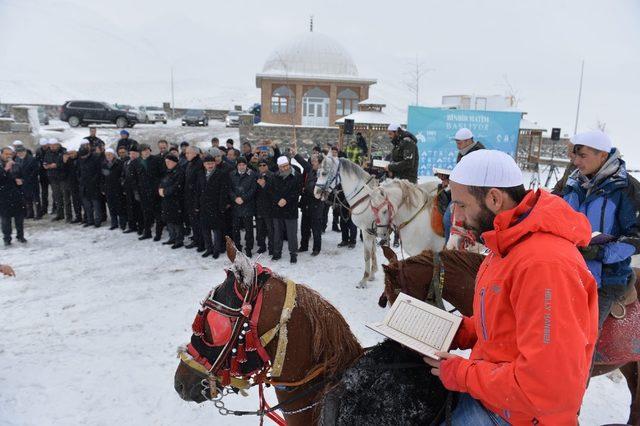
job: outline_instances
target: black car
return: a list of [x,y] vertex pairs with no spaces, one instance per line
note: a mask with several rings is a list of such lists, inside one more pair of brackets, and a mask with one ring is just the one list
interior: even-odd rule
[[182,119],[182,126],[208,126],[208,118],[206,115],[204,110],[198,109],[194,109],[192,110],[188,110],[185,114]]
[[114,124],[119,128],[132,127],[139,121],[135,113],[116,108],[104,102],[86,101],[68,101],[63,104],[60,113],[60,119],[69,123],[70,127],[77,127],[82,125],[95,124],[102,124],[107,123]]

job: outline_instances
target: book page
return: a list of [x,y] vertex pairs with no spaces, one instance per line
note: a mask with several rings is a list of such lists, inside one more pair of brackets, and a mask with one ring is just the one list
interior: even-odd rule
[[383,168],[389,165],[390,163],[389,161],[377,159],[374,159],[373,162],[373,167]]
[[434,354],[440,351],[447,351],[460,325],[462,318],[435,307],[405,294],[401,293],[382,323],[366,325],[370,328],[404,345],[425,355],[438,359]]

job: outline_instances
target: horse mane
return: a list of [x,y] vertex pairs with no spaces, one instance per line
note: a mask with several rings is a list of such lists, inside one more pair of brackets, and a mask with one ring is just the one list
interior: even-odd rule
[[397,186],[400,189],[402,197],[410,207],[422,207],[423,203],[427,200],[427,208],[430,208],[436,197],[437,186],[437,182],[431,181],[419,184],[414,184],[405,179],[394,179],[388,180],[381,187],[386,188]]
[[[311,328],[313,348],[313,356],[315,363],[324,365],[326,377],[335,377],[341,373],[363,354],[363,350],[341,313],[329,302],[316,291],[303,284],[296,283],[296,308],[301,310],[308,319]],[[283,277],[275,276],[274,277],[284,283]]]
[[[443,265],[445,265],[445,273],[448,275],[447,280],[459,277],[467,277],[471,276],[475,277],[480,264],[484,260],[485,256],[479,254],[455,250],[444,250],[440,252],[440,258]],[[421,263],[431,267],[434,265],[433,258],[433,251],[429,250],[425,250],[419,254],[408,258],[403,261],[407,262],[416,263]]]
[[366,182],[369,181],[369,185],[375,187],[379,185],[377,179],[371,179],[371,175],[358,165],[346,158],[338,158],[342,170],[350,174],[356,175],[356,176]]

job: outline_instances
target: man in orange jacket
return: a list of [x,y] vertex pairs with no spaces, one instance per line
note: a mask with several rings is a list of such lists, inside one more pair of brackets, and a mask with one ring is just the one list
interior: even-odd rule
[[511,157],[499,151],[481,150],[466,155],[451,173],[452,202],[456,204],[456,212],[467,228],[482,239],[491,252],[481,266],[477,275],[472,317],[465,317],[453,343],[454,348],[472,349],[470,360],[448,353],[440,353],[441,361],[425,360],[432,367],[432,373],[439,376],[447,389],[461,393],[453,417],[453,424],[493,425],[500,424],[530,425],[534,424],[575,425],[585,390],[598,331],[597,318],[597,291],[596,284],[576,246],[587,246],[591,237],[591,228],[585,216],[576,212],[562,199],[543,191],[525,191],[521,172]]

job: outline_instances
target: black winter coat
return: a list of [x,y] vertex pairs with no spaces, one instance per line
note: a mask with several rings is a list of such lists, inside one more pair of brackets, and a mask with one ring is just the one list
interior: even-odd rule
[[196,157],[187,163],[185,174],[184,199],[186,212],[191,215],[196,214],[200,207],[200,196],[204,183],[204,169],[202,161],[199,157]]
[[[240,174],[237,170],[230,174],[231,187],[229,193],[229,200],[233,210],[233,217],[247,217],[255,215],[255,196],[257,188],[256,176],[254,172],[248,168],[244,174]],[[243,204],[238,205],[235,201],[237,197],[242,198]]]
[[457,163],[461,160],[464,155],[467,155],[472,152],[483,149],[486,149],[484,145],[480,142],[475,142],[475,146],[474,144],[463,156],[463,154],[459,152],[457,156],[456,163]]
[[310,208],[314,210],[324,211],[324,203],[315,197],[314,192],[317,179],[317,171],[313,169],[312,165],[298,154],[294,158],[303,168],[305,172],[303,176],[303,184],[301,202],[301,206],[304,208]]
[[44,160],[45,155],[48,151],[49,153],[49,148],[44,149],[43,147],[39,147],[36,151],[35,158],[38,161],[39,165],[39,173],[41,181],[44,179],[46,181],[48,180],[47,175],[47,170],[46,170],[42,167]]
[[16,165],[18,169],[18,173],[23,181],[23,184],[20,189],[21,189],[25,199],[31,200],[39,193],[38,180],[40,168],[40,163],[30,154],[28,152],[26,156],[23,160],[16,156]]
[[200,200],[200,205],[201,209],[200,213],[203,224],[215,230],[223,230],[224,226],[224,216],[228,203],[229,205],[228,195],[230,188],[230,177],[227,169],[217,166],[209,177],[205,175],[204,184]]
[[95,199],[99,198],[102,186],[102,159],[100,155],[96,154],[92,154],[85,158],[79,158],[77,161],[78,176],[80,188],[80,194],[82,198]]
[[[137,181],[138,174],[138,170],[137,170],[140,166],[140,159],[136,158],[135,160],[129,159],[123,163],[122,178],[123,176],[123,184],[126,194],[127,192],[139,194]],[[139,195],[135,198],[137,198],[139,202]]]
[[48,169],[47,174],[48,180],[52,182],[61,181],[66,180],[66,172],[63,163],[63,158],[64,150],[61,148],[54,152],[49,148],[45,153],[43,159],[43,164],[55,164],[58,166],[54,169]]
[[272,197],[269,192],[268,188],[272,179],[273,179],[274,175],[271,171],[267,171],[265,174],[261,175],[258,173],[256,173],[256,181],[261,177],[265,178],[266,183],[264,188],[257,184],[255,197],[256,201],[256,217],[265,218],[272,218],[273,202]]
[[[298,199],[300,195],[301,183],[301,175],[291,168],[291,172],[288,176],[283,178],[280,174],[276,174],[271,181],[268,187],[272,198],[273,206],[272,214],[274,218],[283,219],[298,219]],[[281,198],[286,200],[286,205],[283,207],[278,206],[278,202]]]
[[393,148],[391,154],[391,162],[388,167],[388,170],[393,173],[393,178],[406,179],[413,183],[417,183],[417,176],[419,164],[419,155],[417,145],[417,140],[414,135],[409,132],[400,130],[396,133],[396,137],[392,140]]
[[164,190],[164,195],[161,199],[161,204],[162,220],[167,223],[182,223],[183,217],[183,202],[184,172],[180,167],[174,167],[173,169],[167,170],[158,187]]
[[101,169],[103,180],[102,180],[104,193],[108,204],[114,210],[113,214],[122,215],[126,214],[126,209],[124,197],[123,178],[123,163],[120,159],[115,159],[110,163],[105,159],[102,163],[102,167]]
[[158,189],[164,172],[162,166],[160,158],[151,154],[145,161],[140,156],[138,167],[136,167],[137,175],[137,184],[140,196],[140,200],[144,207],[153,208],[157,207],[159,200]]
[[137,141],[131,138],[122,138],[117,141],[116,153],[119,148],[123,146],[129,151],[131,147],[135,147],[137,148],[139,146]]
[[19,178],[19,177],[15,171],[15,166],[9,171],[5,171],[5,162],[0,160],[0,216],[15,216],[24,213],[24,203],[21,191],[14,179]]

